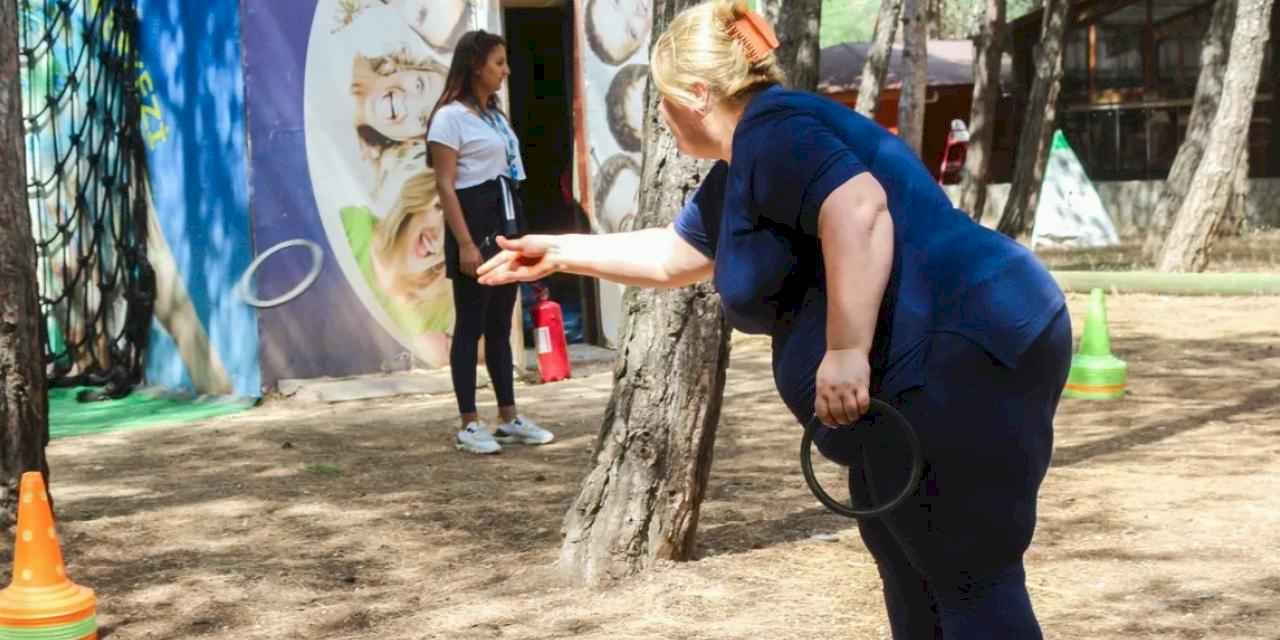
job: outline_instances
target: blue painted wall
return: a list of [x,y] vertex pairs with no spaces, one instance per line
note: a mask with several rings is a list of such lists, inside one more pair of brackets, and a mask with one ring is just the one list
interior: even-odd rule
[[255,396],[262,394],[256,310],[234,293],[234,286],[252,260],[248,190],[246,135],[239,6],[237,0],[209,0],[196,6],[177,0],[139,0],[141,62],[137,82],[142,108],[142,129],[148,156],[153,217],[161,236],[147,248],[161,284],[147,367],[148,383],[209,393]]

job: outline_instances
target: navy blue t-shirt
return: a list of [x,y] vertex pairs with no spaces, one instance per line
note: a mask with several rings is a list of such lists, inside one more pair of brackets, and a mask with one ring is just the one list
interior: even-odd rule
[[[1030,251],[1003,235],[979,225],[955,207],[912,150],[903,141],[873,121],[832,100],[813,94],[775,86],[758,93],[747,106],[734,134],[732,163],[717,162],[675,221],[676,233],[715,262],[714,282],[731,325],[742,332],[781,335],[789,329],[788,319],[814,300],[824,300],[826,267],[817,233],[820,208],[832,191],[857,175],[869,171],[885,191],[894,227],[894,260],[871,355],[873,368],[884,369],[902,364],[932,332],[947,331],[965,335],[1005,365],[1012,367],[1065,302],[1060,288]],[[902,389],[922,380],[922,372],[904,371],[894,385]]]

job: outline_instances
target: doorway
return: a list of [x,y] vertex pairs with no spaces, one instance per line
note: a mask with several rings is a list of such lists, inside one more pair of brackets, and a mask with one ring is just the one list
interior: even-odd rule
[[[589,221],[572,197],[573,147],[572,93],[574,73],[572,62],[573,23],[570,4],[542,2],[537,8],[507,6],[503,11],[504,31],[508,46],[508,61],[511,73],[507,86],[511,121],[519,139],[527,179],[521,189],[525,205],[530,233],[589,233]],[[554,274],[546,280],[552,299],[561,305],[567,342],[596,342],[595,283],[587,278],[569,274]],[[532,344],[532,319],[528,311],[536,301],[532,286],[521,286],[527,344]]]

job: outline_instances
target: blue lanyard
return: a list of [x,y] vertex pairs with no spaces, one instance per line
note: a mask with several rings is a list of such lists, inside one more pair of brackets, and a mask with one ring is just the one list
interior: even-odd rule
[[487,108],[480,113],[482,119],[501,136],[506,140],[506,152],[508,167],[508,173],[511,179],[518,181],[525,179],[517,164],[518,154],[515,138],[500,117]]

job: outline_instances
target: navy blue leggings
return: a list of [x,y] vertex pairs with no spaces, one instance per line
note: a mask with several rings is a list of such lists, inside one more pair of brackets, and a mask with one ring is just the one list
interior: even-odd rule
[[[1069,315],[1064,307],[1013,368],[1004,367],[971,341],[956,334],[943,333],[931,335],[925,356],[926,384],[903,392],[894,403],[918,431],[926,465],[918,491],[898,509],[880,518],[858,522],[861,537],[876,560],[894,640],[1040,639],[1042,635],[1026,588],[1023,556],[1035,530],[1037,493],[1050,463],[1053,441],[1053,419],[1070,364],[1072,343]],[[867,439],[829,439],[824,447],[848,446],[857,450],[832,452],[855,461],[849,482],[856,502],[863,506],[882,503],[903,487],[910,466],[906,447],[887,433],[883,439],[868,434]],[[794,412],[812,414],[812,380],[808,378],[808,399],[793,379],[783,392]]]
[[455,326],[450,349],[451,374],[460,415],[476,413],[476,371],[479,339],[483,335],[485,339],[485,363],[497,397],[498,407],[514,406],[514,384],[513,357],[509,343],[516,295],[518,285],[487,286],[464,274],[452,277],[453,299],[455,307]]

